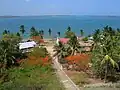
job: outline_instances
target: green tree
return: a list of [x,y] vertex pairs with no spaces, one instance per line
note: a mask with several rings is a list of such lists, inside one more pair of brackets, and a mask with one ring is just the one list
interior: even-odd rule
[[101,33],[100,29],[95,30],[95,33],[93,35],[93,39],[95,43],[99,42]]
[[20,33],[18,32],[17,31],[16,36],[20,37]]
[[39,32],[40,35],[42,35],[41,30]]
[[59,41],[59,45],[55,45],[54,48],[55,55],[54,53],[53,57],[58,57],[58,59],[59,63],[63,63],[62,64],[67,62],[63,59],[67,56],[70,55],[71,50],[70,49],[69,45],[65,44],[67,45],[65,45],[60,42]]
[[42,30],[41,29],[41,34],[44,35],[44,31]]
[[101,34],[101,33],[100,29],[95,30],[95,33],[93,35],[93,40],[94,42],[92,46],[92,50],[94,50],[96,45],[100,42],[101,38],[100,40]]
[[26,32],[25,31],[24,25],[21,25],[20,27],[20,31],[22,35]]
[[[114,77],[115,78],[117,74],[116,69],[114,66],[118,67],[117,64],[117,63],[120,59],[120,48],[119,44],[120,46],[119,40],[120,42],[120,37],[117,33],[115,29],[114,31],[111,27],[106,26],[106,27],[102,29],[100,33],[98,33],[99,31],[93,35],[94,37],[94,43],[96,43],[93,49],[92,54],[92,63],[93,71],[95,74],[96,75],[100,77],[100,78],[104,78],[106,82],[106,79],[110,79],[113,80],[112,78]],[[106,77],[109,75],[109,78]],[[102,62],[102,66],[101,64]]]
[[[10,64],[10,65],[14,63],[13,59],[14,59],[14,56],[12,55],[11,51],[14,51],[12,50],[14,48],[10,45],[11,44],[5,41],[2,41],[0,42],[0,59],[1,61],[0,62],[1,62],[3,67],[1,68],[6,69],[8,65]],[[10,63],[8,64],[8,63]]]
[[118,28],[117,27],[117,32],[120,33],[120,29]]
[[40,36],[42,40],[43,38],[43,33],[41,29],[39,32],[39,36]]
[[6,30],[4,30],[3,35],[8,34],[8,31]]
[[16,59],[16,55],[19,54],[21,54],[17,56],[20,56],[22,54],[19,49],[17,44],[13,43],[10,41],[1,40],[0,43],[0,64],[1,62],[0,67],[1,67],[0,70],[1,72],[0,73],[3,74],[4,72],[4,70],[5,72],[7,68],[8,69],[17,62],[14,60]]
[[69,26],[68,25],[67,31],[71,31],[71,27]]
[[41,31],[40,29],[39,34],[43,36],[44,35],[44,31],[42,29]]
[[7,33],[10,34],[10,31],[8,29]]
[[75,55],[75,52],[81,53],[81,48],[76,35],[73,35],[70,39],[68,43],[68,45],[70,46],[72,53],[71,51],[71,55]]
[[6,34],[2,36],[2,40],[7,41],[8,41],[14,44],[19,44],[17,43],[21,42],[22,38],[21,37],[16,35],[17,34],[9,33],[11,34]]
[[71,27],[69,26],[67,29],[66,33],[65,31],[65,38],[71,38],[74,34],[75,36],[74,32],[71,31]]
[[57,33],[60,38],[60,32],[57,32]]
[[84,31],[82,30],[80,30],[80,35],[83,36],[84,35]]
[[49,36],[51,36],[52,31],[49,27],[48,34],[49,32]]
[[39,32],[34,28],[36,27],[32,27],[30,30],[30,34],[31,38],[33,36],[39,36]]
[[88,41],[88,37],[86,37],[81,40],[85,41]]
[[108,72],[109,67],[108,69],[109,64],[111,64],[113,68],[117,67],[119,70],[119,67],[117,63],[108,55],[105,55],[102,61],[101,60],[101,65],[104,65],[105,63],[105,77],[104,78],[106,83]]

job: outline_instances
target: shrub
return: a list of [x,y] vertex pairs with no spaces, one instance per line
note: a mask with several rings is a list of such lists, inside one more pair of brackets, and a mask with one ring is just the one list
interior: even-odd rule
[[32,52],[28,54],[28,56],[41,57],[46,57],[48,54],[48,52],[46,48],[41,47],[39,48],[40,47],[35,47],[32,51]]
[[86,54],[78,54],[80,55],[69,56],[64,59],[68,61],[68,64],[72,65],[76,65],[75,66],[77,69],[85,71],[87,68],[88,70],[88,65],[90,62],[90,56]]
[[88,75],[83,72],[79,72],[81,73],[77,73],[71,77],[73,81],[74,81],[77,86],[78,84],[80,88],[81,87],[86,84],[89,84],[91,82],[89,81],[88,80]]
[[10,81],[2,84],[1,86],[0,84],[0,90],[48,90],[46,89],[53,90],[64,90],[63,86],[62,85],[58,80],[58,79],[55,75],[53,71],[53,70],[52,66],[43,67],[39,66],[30,66],[30,67],[14,68],[13,68],[9,71],[9,75]]
[[25,60],[24,60],[22,65],[24,66],[29,65],[27,66],[32,65],[32,66],[35,65],[39,65],[44,66],[52,64],[51,63],[51,58],[48,53],[46,49],[47,48],[40,47],[42,48],[35,47],[37,48],[34,48],[32,52],[27,55],[29,57]]
[[86,37],[81,40],[85,41],[88,41],[88,37]]

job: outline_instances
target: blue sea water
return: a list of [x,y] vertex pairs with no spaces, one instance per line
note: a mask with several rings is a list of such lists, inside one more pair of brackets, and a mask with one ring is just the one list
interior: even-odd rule
[[12,32],[18,32],[19,30],[19,26],[21,25],[25,25],[25,28],[26,32],[25,36],[27,37],[29,36],[28,32],[29,33],[31,27],[33,26],[38,30],[39,30],[43,29],[45,33],[46,38],[48,35],[48,29],[51,28],[52,30],[52,36],[56,36],[56,35],[57,32],[61,32],[62,37],[63,36],[67,27],[70,26],[71,26],[73,31],[78,35],[80,34],[80,29],[83,29],[85,33],[85,35],[92,34],[95,30],[96,29],[100,28],[100,29],[107,25],[108,25],[114,28],[120,28],[120,17],[118,16],[71,16],[68,15],[64,16],[25,16],[10,18],[0,18],[0,33],[1,33],[6,29]]

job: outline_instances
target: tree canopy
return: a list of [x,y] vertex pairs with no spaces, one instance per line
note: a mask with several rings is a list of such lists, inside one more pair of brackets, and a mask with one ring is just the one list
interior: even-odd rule
[[[95,42],[94,47],[92,52],[93,58],[92,56],[93,69],[94,73],[99,76],[99,77],[104,78],[105,75],[107,79],[108,75],[109,75],[109,77],[117,76],[116,75],[116,69],[118,66],[117,65],[116,62],[117,63],[118,63],[120,59],[120,40],[119,31],[118,33],[116,29],[115,31],[112,27],[107,26],[105,27],[101,30],[98,29],[98,31],[97,29],[93,35],[94,39],[94,44]],[[115,64],[115,66],[117,66],[117,67],[114,67],[113,68],[113,64]],[[107,71],[107,72],[104,71],[108,70]],[[101,65],[102,62],[102,67]]]
[[67,29],[67,31],[65,33],[65,38],[70,38],[76,34],[73,32],[72,31],[70,25]]
[[31,38],[33,36],[39,36],[39,32],[34,28],[36,27],[32,27],[30,30],[30,34]]

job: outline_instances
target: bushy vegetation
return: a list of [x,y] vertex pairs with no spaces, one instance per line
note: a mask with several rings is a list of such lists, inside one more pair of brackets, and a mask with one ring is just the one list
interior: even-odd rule
[[119,74],[117,71],[119,70],[118,62],[120,62],[119,59],[120,61],[120,33],[116,30],[115,30],[112,28],[107,26],[102,29],[104,30],[98,30],[100,29],[96,30],[97,31],[93,34],[94,40],[94,42],[92,54],[93,55],[92,60],[92,65],[94,74],[102,79],[105,79],[105,83],[108,79],[109,80],[115,81],[120,78],[119,76],[118,78]]
[[[89,61],[90,66],[92,66],[92,71],[93,75],[97,76],[97,77],[105,80],[105,82],[114,81],[118,81],[120,78],[120,64],[119,66],[120,60],[120,30],[118,29],[114,29],[111,27],[107,26],[102,29],[103,30],[98,29],[91,35],[93,38],[93,42],[92,51],[88,54],[91,54],[91,64]],[[69,42],[65,45],[64,45],[61,43],[60,42],[57,46],[56,52],[58,53],[54,54],[59,57],[60,56],[62,56],[58,59],[61,60],[68,63],[69,62],[62,58],[69,57],[71,54],[73,57],[78,53],[84,53],[80,51],[83,49],[80,46],[80,45],[76,36],[71,30],[71,27],[68,27],[67,32],[66,30],[65,37],[68,38],[69,38]],[[81,36],[83,36],[83,32],[84,31],[80,30]],[[84,38],[83,41],[88,41],[88,38]],[[73,60],[74,61],[77,59]],[[81,64],[82,66],[82,63]]]
[[83,87],[85,84],[89,84],[90,82],[88,79],[88,75],[86,73],[82,72],[78,73],[76,73],[71,76],[71,78],[75,83],[77,85],[80,87]]
[[65,32],[65,38],[70,38],[74,35],[74,31],[73,33],[72,30],[70,26],[66,29],[68,30]]
[[39,32],[34,28],[36,27],[32,27],[30,30],[30,34],[31,38],[33,36],[39,36]]
[[84,34],[84,32],[81,28],[80,32],[80,36],[83,36]]
[[[31,52],[26,54],[26,57],[24,58],[22,58],[23,54],[19,49],[19,42],[21,42],[23,34],[25,33],[24,25],[21,25],[20,27],[20,31],[22,35],[21,36],[19,32],[15,34],[8,32],[7,30],[3,32],[2,40],[0,42],[0,90],[49,90],[64,90],[64,89],[63,85],[59,81],[58,77],[56,77],[56,74],[53,68],[52,69],[51,58],[49,54],[48,55],[47,49],[42,47],[40,48],[38,47],[31,49]],[[33,29],[32,35],[34,36],[38,35],[38,34],[34,32],[34,30]]]
[[24,64],[22,65],[27,66],[40,65],[42,66],[51,65],[52,60],[47,51],[46,48],[40,47],[42,48],[36,47],[32,50],[32,52],[28,54],[27,55],[28,58],[24,61],[23,62]]
[[8,70],[10,71],[7,71],[8,75],[8,81],[3,83],[4,84],[0,84],[2,85],[0,86],[2,90],[31,90],[31,89],[34,90],[47,90],[49,87],[49,90],[64,90],[64,88],[61,83],[60,83],[58,78],[57,78],[53,68],[52,67],[51,63],[51,59],[48,54],[48,53],[45,48],[34,48],[32,52],[27,55],[29,57],[25,59],[24,59],[19,63],[20,65],[19,67],[15,67]]
[[[64,90],[63,86],[61,84],[55,74],[51,64],[52,64],[51,58],[46,49],[46,48],[41,47],[41,48],[37,47],[31,50],[31,51],[32,52],[27,54],[27,58],[20,58],[24,55],[21,52],[18,47],[18,43],[22,40],[22,36],[23,36],[25,32],[25,28],[23,24],[20,27],[20,31],[21,33],[18,32],[14,34],[9,31],[5,30],[3,33],[2,38],[0,42],[0,86],[2,90],[27,90],[31,89],[34,90],[38,89],[43,90],[47,90],[49,87],[49,90]],[[96,76],[98,78],[104,79],[106,83],[107,82],[112,81],[116,81],[120,80],[120,33],[120,29],[113,29],[112,27],[106,26],[101,30],[97,30],[90,36],[93,36],[93,42],[92,51],[88,53],[90,53],[92,57],[89,57],[89,55],[85,54],[83,54],[82,49],[83,49],[80,45],[77,37],[73,31],[72,32],[71,27],[68,27],[66,32],[65,33],[65,38],[68,38],[69,40],[66,45],[61,42],[57,42],[59,43],[54,46],[54,51],[56,52],[53,56],[58,57],[58,61],[62,64],[66,64],[67,63],[70,67],[72,64],[72,68],[77,71],[82,71],[86,72],[87,70],[92,69],[92,75]],[[30,36],[32,37],[37,36],[41,36],[41,39],[44,34],[44,31],[42,30],[38,32],[33,26],[30,31]],[[77,77],[75,81],[77,83],[81,86],[82,84],[89,83],[84,80],[82,81],[83,76],[75,76]],[[84,37],[83,36],[85,31],[81,30],[80,31],[80,36]],[[48,31],[50,37],[52,32],[50,28]],[[81,41],[88,41],[88,37],[86,37]],[[20,62],[16,62],[17,57],[21,59]],[[93,68],[89,68],[88,64],[90,64]],[[58,32],[58,36],[60,36],[60,32]],[[18,65],[19,63],[19,66],[15,66],[16,64]],[[91,58],[91,62],[89,59]]]
[[17,68],[11,68],[11,70],[9,70],[9,77],[10,81],[8,82],[6,82],[0,86],[0,89],[3,90],[49,90],[47,89],[52,90],[64,90],[63,86],[62,85],[58,80],[58,79],[55,74],[51,66],[48,66],[42,67],[38,65],[39,66],[33,66]]
[[8,73],[7,72],[9,69],[17,64],[16,60],[17,58],[22,56],[22,52],[19,50],[18,46],[18,42],[20,42],[21,38],[22,37],[16,36],[16,35],[9,32],[10,33],[4,33],[2,39],[1,41],[0,39],[0,82],[4,82],[7,77]]
[[24,25],[21,25],[20,27],[20,31],[22,35],[25,33],[25,29]]
[[38,48],[40,47],[36,47],[34,48],[33,48],[31,53],[29,53],[30,56],[41,57],[45,57],[49,55],[47,49],[43,47]]
[[69,56],[64,59],[67,61],[67,62],[69,66],[73,66],[71,68],[69,67],[68,66],[68,70],[80,71],[84,71],[85,72],[89,69],[89,65],[88,65],[90,62],[90,56],[86,54],[77,54],[79,55]]
[[65,63],[67,62],[63,59],[67,56],[71,54],[69,52],[71,51],[68,45],[63,45],[60,41],[58,46],[57,43],[54,47],[54,52],[56,53],[52,56],[55,57],[57,56],[58,57],[58,61],[61,63]]
[[88,41],[88,37],[86,37],[81,40],[85,41]]
[[70,55],[75,55],[77,53],[81,53],[81,48],[79,43],[77,37],[74,32],[71,31],[71,27],[68,27],[67,32],[66,30],[65,37],[70,39],[69,40],[67,43],[68,44],[63,44],[63,43],[59,41],[58,44],[57,43],[54,47],[54,51],[57,52],[53,55],[56,56],[57,56],[59,60],[60,64],[62,62],[67,62],[63,59],[66,57]]

